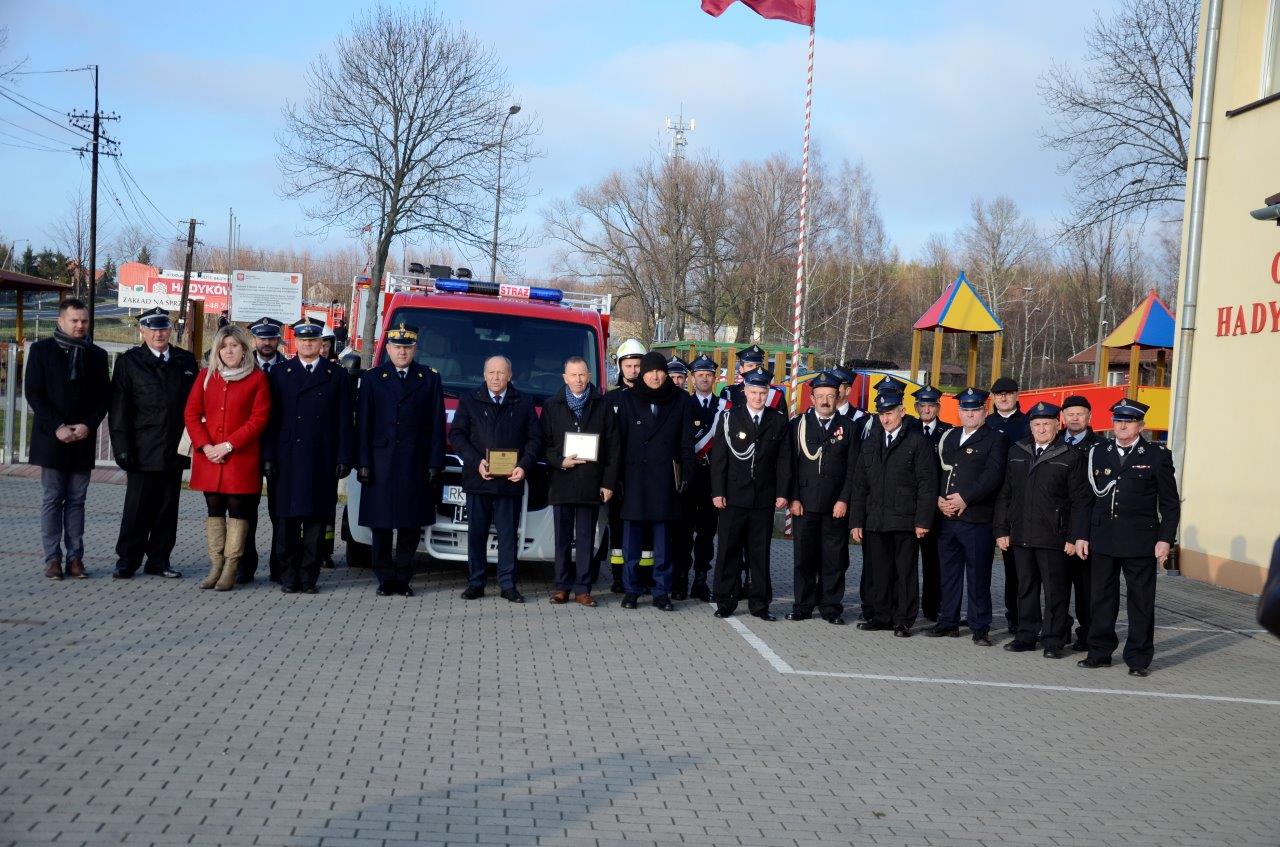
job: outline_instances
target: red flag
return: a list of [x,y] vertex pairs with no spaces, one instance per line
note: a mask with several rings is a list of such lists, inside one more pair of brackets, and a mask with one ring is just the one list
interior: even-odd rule
[[[783,20],[812,27],[815,19],[816,0],[741,0],[741,2],[763,17],[770,19]],[[736,0],[702,0],[701,7],[704,12],[716,17],[720,16]]]

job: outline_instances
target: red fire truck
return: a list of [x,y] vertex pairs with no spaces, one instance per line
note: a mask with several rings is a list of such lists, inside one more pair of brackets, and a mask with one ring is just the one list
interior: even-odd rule
[[[384,355],[382,338],[387,328],[403,322],[419,329],[416,361],[439,372],[445,395],[447,421],[451,423],[460,395],[483,385],[483,361],[494,355],[504,355],[512,362],[513,384],[539,404],[563,387],[563,362],[571,355],[586,359],[594,381],[601,390],[606,389],[606,352],[611,296],[467,279],[397,276],[397,289],[384,297],[380,306],[379,339],[366,367],[377,367]],[[461,485],[461,462],[455,453],[448,454],[442,496],[434,525],[426,529],[421,548],[434,559],[462,562],[467,560],[467,506]],[[517,554],[520,561],[554,561],[554,535],[551,510],[547,502],[547,470],[542,464],[528,479],[519,520]],[[369,558],[372,532],[358,523],[361,488],[353,473],[348,479],[342,530],[347,546],[349,563],[364,564]],[[361,302],[352,308],[352,333],[358,332]],[[496,541],[489,537],[489,561],[496,561]],[[604,526],[600,527],[596,547],[602,549]],[[367,302],[367,287],[355,295]]]

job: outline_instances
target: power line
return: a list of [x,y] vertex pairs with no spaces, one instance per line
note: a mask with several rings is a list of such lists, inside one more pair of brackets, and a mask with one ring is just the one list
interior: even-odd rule
[[0,141],[0,146],[33,151],[61,153],[66,152],[74,152],[69,150],[48,147],[32,146],[31,145]]
[[[138,201],[129,185],[125,175],[120,157],[116,157],[114,161],[123,191],[138,212],[139,218],[147,228],[163,242],[167,242],[181,234],[176,232],[172,235],[164,235],[157,227]],[[164,220],[165,226],[169,225],[168,220]]]
[[30,71],[15,71],[8,74],[13,76],[24,75],[37,75],[46,74],[69,73],[93,70],[91,66],[84,67],[48,70]]
[[142,188],[124,163],[122,159],[117,159],[117,165],[121,172],[133,185],[156,213],[160,215],[161,219],[167,222],[173,219],[163,213]]
[[29,128],[0,116],[0,122],[4,123],[28,133],[58,144],[64,143],[64,139],[55,138],[35,130]]
[[3,97],[23,109],[52,125],[60,129],[71,133],[79,138],[91,138],[91,135],[78,132],[65,124],[61,124],[42,114],[41,114],[13,97],[7,88],[0,87],[0,97]]
[[[148,231],[159,239],[162,243],[168,240],[164,235],[160,234],[144,215],[135,220],[130,214],[112,184],[107,178],[106,170],[104,170],[99,174],[102,182],[108,193],[116,203],[119,208],[122,219],[129,225],[144,231]],[[130,195],[130,200],[136,210],[138,208],[135,200]],[[141,220],[141,225],[137,222]]]

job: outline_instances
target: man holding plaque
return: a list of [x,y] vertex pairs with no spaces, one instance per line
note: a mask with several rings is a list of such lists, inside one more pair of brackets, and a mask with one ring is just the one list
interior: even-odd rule
[[566,360],[563,375],[565,387],[544,401],[541,423],[545,455],[549,471],[548,499],[553,508],[555,535],[555,590],[551,598],[552,604],[565,604],[572,593],[577,604],[587,607],[597,606],[591,595],[596,531],[601,505],[611,500],[617,484],[619,456],[615,417],[605,398],[593,384],[587,362],[575,355]]
[[521,604],[526,600],[516,587],[517,532],[525,480],[541,454],[541,430],[533,402],[511,385],[511,362],[498,354],[487,359],[484,366],[484,386],[461,396],[450,434],[452,444],[463,463],[463,487],[467,496],[469,580],[462,597],[469,600],[483,598],[486,581],[488,536],[490,526],[494,525],[498,550],[497,575],[503,599]]

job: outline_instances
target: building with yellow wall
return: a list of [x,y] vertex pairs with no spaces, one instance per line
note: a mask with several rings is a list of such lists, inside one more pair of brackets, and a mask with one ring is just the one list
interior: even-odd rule
[[1184,219],[1182,262],[1175,315],[1178,320],[1171,441],[1183,491],[1180,567],[1186,576],[1257,594],[1264,582],[1273,543],[1280,532],[1280,226],[1250,217],[1280,193],[1280,0],[1203,0],[1198,68],[1193,109],[1192,162],[1200,158],[1199,192],[1195,165],[1191,168]]

